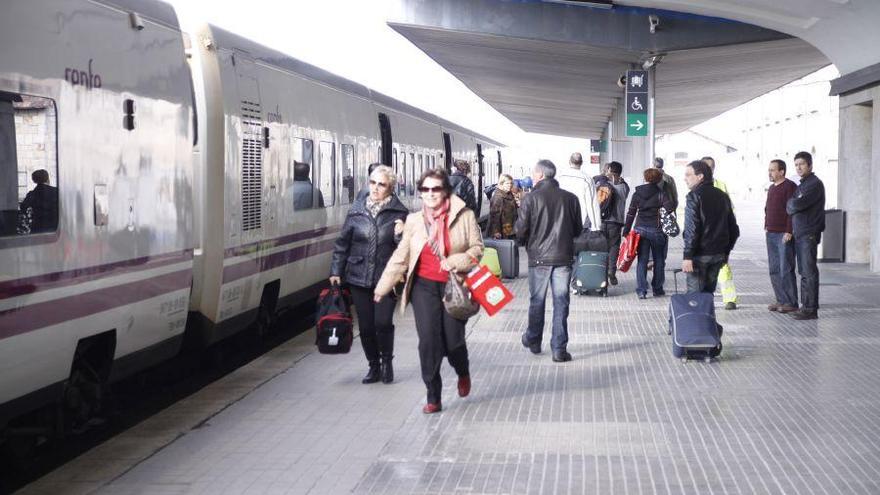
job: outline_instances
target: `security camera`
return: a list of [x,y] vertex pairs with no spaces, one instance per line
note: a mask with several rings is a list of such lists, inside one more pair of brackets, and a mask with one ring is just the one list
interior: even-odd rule
[[623,75],[620,75],[617,81],[617,83],[618,87],[625,88],[627,83],[627,78],[625,74],[621,74]]
[[658,16],[653,14],[648,16],[649,26],[649,31],[651,34],[655,34],[656,30],[660,23],[660,20]]

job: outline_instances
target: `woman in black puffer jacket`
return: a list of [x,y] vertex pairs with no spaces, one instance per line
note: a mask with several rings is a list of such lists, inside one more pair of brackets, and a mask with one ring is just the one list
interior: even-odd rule
[[653,273],[651,283],[653,296],[665,296],[664,286],[665,278],[665,266],[668,238],[660,228],[660,208],[664,207],[668,211],[673,211],[674,204],[671,198],[667,198],[661,188],[663,177],[662,172],[654,167],[645,170],[643,174],[646,183],[636,188],[631,200],[622,235],[626,236],[633,227],[641,236],[638,248],[637,281],[636,293],[640,299],[645,299],[648,291],[647,274],[649,258],[653,257],[654,261]]
[[368,374],[363,378],[362,383],[393,382],[392,362],[394,336],[393,315],[395,300],[389,297],[378,303],[373,302],[374,289],[400,239],[404,222],[409,212],[395,194],[396,177],[391,168],[383,165],[376,167],[370,175],[369,194],[356,199],[349,210],[340,235],[335,243],[330,273],[330,284],[340,284],[344,280],[350,288],[358,319],[361,342],[369,364]]

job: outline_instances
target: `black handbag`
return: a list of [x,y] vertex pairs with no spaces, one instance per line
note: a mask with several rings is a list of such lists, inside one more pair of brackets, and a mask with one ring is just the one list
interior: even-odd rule
[[472,299],[470,291],[463,283],[457,274],[450,272],[448,281],[445,286],[443,300],[445,310],[454,318],[461,320],[466,320],[475,315],[479,312],[480,306],[477,302]]

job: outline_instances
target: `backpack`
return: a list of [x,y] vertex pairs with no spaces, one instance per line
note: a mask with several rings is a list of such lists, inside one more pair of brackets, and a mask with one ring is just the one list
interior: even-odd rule
[[616,194],[615,188],[611,184],[606,178],[602,177],[596,181],[596,196],[600,209],[600,215],[602,220],[607,219],[613,212],[614,201]]
[[316,344],[320,353],[325,354],[337,354],[348,353],[351,347],[353,339],[353,323],[350,309],[352,304],[350,293],[346,290],[336,286],[327,289],[323,289],[319,296],[317,305]]

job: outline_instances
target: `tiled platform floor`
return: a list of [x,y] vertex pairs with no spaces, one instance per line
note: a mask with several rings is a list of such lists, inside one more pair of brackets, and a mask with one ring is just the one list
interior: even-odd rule
[[[428,417],[419,412],[425,396],[418,372],[415,334],[410,313],[397,321],[396,384],[363,386],[358,382],[366,368],[361,354],[322,356],[313,351],[311,333],[300,337],[32,484],[24,493],[96,492],[106,494],[153,493],[392,493],[701,494],[878,494],[880,485],[880,278],[859,265],[822,265],[820,321],[800,322],[767,311],[769,288],[760,209],[738,209],[744,235],[731,261],[740,296],[740,310],[718,312],[725,329],[724,353],[719,361],[682,363],[672,358],[666,330],[666,297],[639,301],[634,295],[634,275],[626,274],[609,298],[581,297],[573,300],[570,324],[572,363],[552,364],[549,352],[534,357],[518,343],[527,315],[527,283],[524,277],[509,284],[518,298],[496,318],[478,317],[471,322],[469,335],[474,391],[466,400],[455,397],[453,372],[445,366],[444,412]],[[677,240],[669,252],[670,269],[681,261]]]

